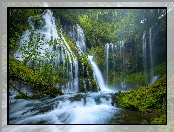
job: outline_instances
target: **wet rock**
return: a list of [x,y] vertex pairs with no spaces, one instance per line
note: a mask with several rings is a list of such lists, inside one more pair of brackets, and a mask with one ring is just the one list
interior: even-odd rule
[[151,113],[152,113],[152,109],[146,109],[146,112]]

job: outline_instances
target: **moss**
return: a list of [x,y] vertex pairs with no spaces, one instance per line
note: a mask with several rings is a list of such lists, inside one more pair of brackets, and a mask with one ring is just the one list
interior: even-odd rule
[[45,84],[45,86],[47,82],[45,82],[44,77],[41,76],[38,72],[34,71],[30,68],[25,65],[20,61],[16,60],[10,53],[9,56],[9,76],[13,78],[17,78],[25,82],[27,82],[31,84],[40,83]]
[[[24,95],[22,96],[17,95],[18,99],[20,97],[31,98],[36,97],[40,97],[44,94],[48,94],[52,96],[52,93],[55,96],[59,94],[62,94],[61,90],[57,89],[54,83],[54,80],[51,80],[50,82],[49,78],[46,77],[39,74],[39,72],[35,71],[34,71],[30,68],[25,65],[21,62],[17,60],[10,54],[9,55],[9,74],[10,80],[9,80],[11,87],[18,91],[20,95]],[[22,92],[18,89],[16,87],[11,81],[12,80],[16,80],[24,82],[29,84],[33,86],[34,86],[36,93],[33,93],[33,95],[29,96]],[[54,77],[55,79],[56,81],[58,77]]]
[[[12,51],[17,47],[17,43],[16,42],[19,36],[23,34],[21,33],[28,28],[28,17],[38,15],[43,12],[43,9],[26,9],[28,10],[24,9],[10,9],[8,13],[9,13],[9,37],[10,35],[9,42],[9,47],[10,51]],[[20,18],[18,17],[15,16],[20,16]]]
[[22,94],[18,94],[13,98],[16,99],[26,99],[27,97]]
[[[109,74],[109,78],[108,80],[110,85],[115,85],[114,82],[116,82],[116,83],[124,81],[129,83],[136,83],[138,82],[140,84],[144,84],[145,80],[145,77],[143,72],[129,73],[131,74],[123,75],[122,73],[118,73],[113,71],[110,71]],[[162,75],[166,73],[167,72],[166,69],[166,62],[162,62],[162,63],[158,65],[153,68],[154,74],[155,75]],[[151,78],[151,70],[149,70],[145,73],[147,74],[147,79],[150,80]],[[115,75],[115,81],[114,81],[113,77],[114,78]],[[123,79],[124,77],[124,80]]]
[[159,117],[154,118],[151,122],[151,124],[166,124],[166,114],[162,115]]
[[[66,41],[69,45],[71,49],[77,57],[78,61],[79,73],[79,79],[84,79],[88,85],[89,81],[92,83],[92,91],[98,91],[99,89],[99,87],[95,80],[94,81],[93,75],[93,71],[91,66],[88,60],[86,55],[83,52],[81,56],[80,54],[77,49],[77,48],[73,42],[67,37],[64,35],[63,35]],[[85,89],[83,88],[83,83],[81,80],[79,84],[80,88],[80,92],[85,92]],[[82,70],[82,66],[83,68],[82,63],[84,63],[84,73],[82,73],[83,69]],[[87,77],[87,70],[89,73],[89,77]],[[89,90],[90,89],[86,89],[88,92]]]
[[56,88],[53,88],[49,90],[46,94],[50,96],[51,97],[56,97],[58,95],[63,95],[62,91],[60,89]]
[[132,90],[128,92],[124,92],[120,93],[119,92],[115,94],[116,102],[116,104],[124,108],[138,110],[142,112],[143,113],[151,112],[155,112],[157,110],[159,111],[163,114],[165,114],[166,110],[166,74],[165,74],[153,84],[146,86],[141,86],[136,90]]

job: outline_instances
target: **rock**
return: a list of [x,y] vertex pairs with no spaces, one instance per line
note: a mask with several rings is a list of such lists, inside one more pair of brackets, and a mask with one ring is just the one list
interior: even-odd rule
[[146,109],[146,112],[151,113],[152,113],[152,109]]

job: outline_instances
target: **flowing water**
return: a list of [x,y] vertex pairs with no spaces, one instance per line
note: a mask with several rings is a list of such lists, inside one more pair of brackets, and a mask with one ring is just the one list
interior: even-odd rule
[[[98,83],[102,90],[97,92],[79,93],[67,94],[59,96],[52,98],[46,96],[40,99],[19,99],[17,100],[13,97],[17,94],[11,88],[9,99],[9,124],[111,124],[109,123],[116,124],[143,124],[147,123],[139,112],[125,110],[121,108],[119,108],[114,104],[113,99],[115,91],[109,90],[104,84],[103,78],[100,71],[95,63],[92,59],[92,56],[88,56],[89,61],[90,61],[96,76]],[[25,87],[26,92],[28,87],[22,86]]]
[[89,93],[69,94],[61,96],[59,96],[55,98],[50,98],[46,97],[41,99],[33,100],[22,100],[24,99],[17,100],[13,100],[15,99],[10,100],[10,107],[9,112],[10,124],[108,124],[113,117],[116,110],[117,112],[117,108],[111,105],[112,102],[111,97],[112,93],[104,92],[97,92],[95,93]]
[[[31,52],[40,53],[37,57],[22,53],[19,50],[14,53],[15,58],[22,61],[27,57],[31,57],[30,60],[42,60],[41,62],[33,61],[40,66],[46,62],[50,62],[54,63],[54,69],[57,74],[61,71],[58,71],[60,64],[66,73],[64,76],[69,80],[65,84],[60,86],[58,82],[57,85],[63,91],[64,95],[58,96],[54,98],[51,98],[45,95],[45,96],[39,99],[19,99],[17,100],[13,97],[18,93],[11,88],[9,90],[9,124],[109,124],[110,121],[120,119],[114,124],[118,124],[131,123],[134,119],[136,120],[135,116],[131,117],[132,113],[127,112],[126,116],[129,115],[130,119],[126,118],[121,118],[126,114],[120,110],[124,110],[114,105],[113,99],[115,91],[111,90],[107,87],[108,79],[109,64],[108,60],[109,54],[109,48],[111,47],[113,53],[116,48],[113,44],[106,44],[106,85],[101,72],[93,60],[93,56],[88,56],[88,60],[93,68],[93,75],[96,81],[100,87],[101,91],[95,92],[79,93],[79,63],[76,55],[72,51],[70,47],[66,41],[62,33],[58,35],[55,23],[55,19],[52,14],[51,10],[46,10],[42,15],[41,27],[36,26],[33,21],[33,17],[28,18],[29,25],[32,30],[26,30],[23,34],[20,39],[20,48],[27,48]],[[82,28],[78,25],[76,25],[77,35],[78,37],[74,40],[76,45],[80,49],[78,54],[83,55],[83,52],[86,52],[86,47],[84,39],[84,34]],[[32,94],[32,91],[28,92],[30,90],[31,86],[19,82],[15,85],[22,85],[23,89],[22,89],[24,93]],[[122,40],[119,44],[120,48],[120,56],[124,52],[122,48],[124,47],[124,43]],[[92,89],[91,81],[89,81],[88,89]],[[28,60],[27,65],[31,66],[33,62]],[[87,83],[83,79],[83,84],[86,89]],[[143,118],[138,122],[139,123],[143,123]],[[54,42],[55,45],[51,45],[50,42]],[[82,68],[84,73],[84,67],[82,63]],[[31,43],[29,38],[33,38]],[[72,36],[76,36],[75,35],[72,31]],[[112,56],[114,61],[114,56]],[[54,56],[49,55],[53,54]],[[124,59],[124,56],[121,57]]]
[[143,60],[144,70],[145,82],[147,85],[147,74],[146,76],[147,70],[147,58],[146,54],[147,52],[146,39],[146,30],[145,32],[144,30],[142,39],[143,43],[142,41],[143,45]]
[[[60,65],[66,73],[65,76],[68,80],[66,83],[60,86],[58,82],[57,85],[62,91],[64,95],[54,98],[50,98],[46,96],[40,99],[21,99],[17,100],[13,97],[19,93],[10,88],[9,91],[9,123],[12,124],[108,124],[113,116],[113,112],[117,109],[111,103],[111,99],[113,92],[107,90],[104,84],[103,78],[101,73],[94,61],[93,63],[91,56],[88,58],[94,71],[93,75],[96,80],[103,91],[92,93],[89,92],[85,94],[83,93],[76,93],[79,92],[79,69],[78,60],[76,56],[72,51],[70,47],[66,41],[62,33],[61,34],[62,28],[59,35],[58,34],[55,23],[55,18],[50,10],[45,10],[45,12],[41,15],[40,26],[34,24],[33,16],[28,19],[29,25],[32,30],[26,30],[23,34],[20,39],[20,45],[19,49],[24,50],[28,49],[28,51],[40,54],[36,56],[30,56],[26,53],[22,53],[21,50],[16,51],[14,55],[19,61],[24,61],[26,57],[31,57],[29,58],[35,62],[34,63],[40,65],[33,68],[36,69],[41,66],[46,62],[50,62],[54,63],[54,70],[59,74]],[[84,34],[82,28],[78,25],[72,28],[77,28],[72,34],[73,36],[77,36],[77,38],[71,38],[75,40],[75,44],[79,49],[79,54],[82,55],[86,50],[86,46],[84,40]],[[27,84],[27,85],[20,82],[13,82],[18,87],[22,89],[19,89],[29,95],[35,91],[30,91],[31,86]],[[33,62],[28,60],[27,65],[31,67]],[[83,79],[83,84],[86,89],[87,83]],[[89,89],[93,89],[91,83],[89,80]],[[84,74],[84,66],[82,63],[82,69]],[[40,63],[34,60],[42,60]],[[50,42],[55,44],[53,46]]]

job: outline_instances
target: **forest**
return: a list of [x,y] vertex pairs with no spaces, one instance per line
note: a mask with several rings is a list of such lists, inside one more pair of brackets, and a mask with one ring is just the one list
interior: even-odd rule
[[166,106],[167,96],[166,92],[167,52],[167,21],[166,8],[71,8],[8,8],[8,68],[9,116],[9,124],[166,124]]

